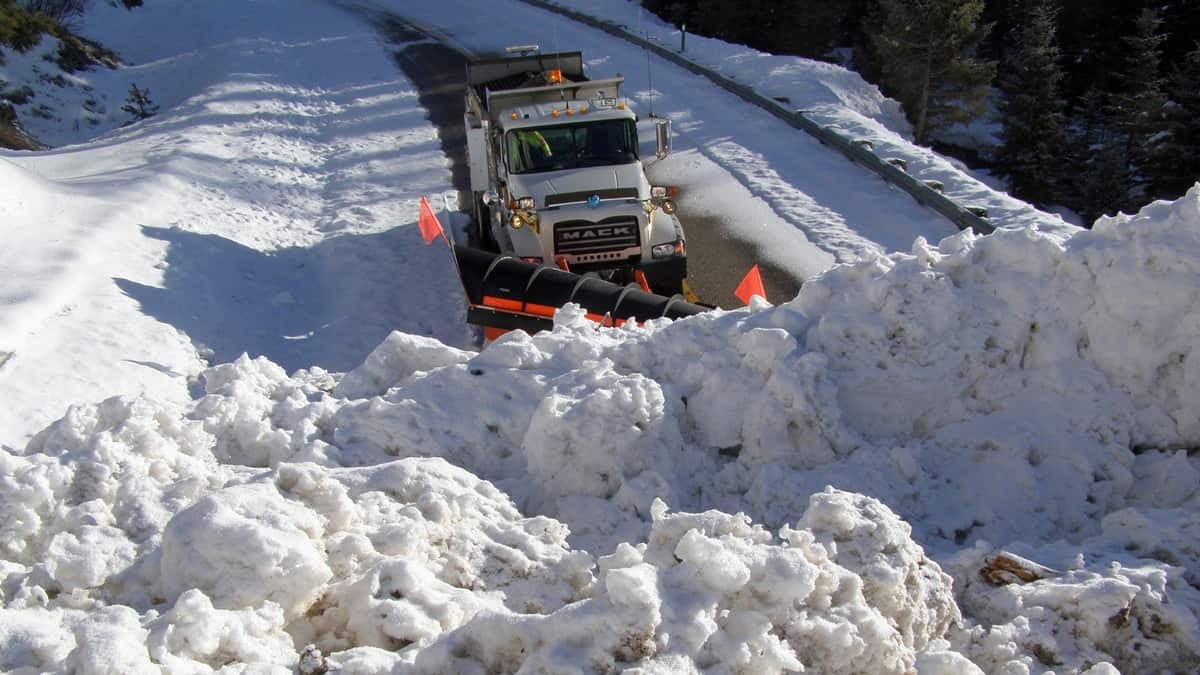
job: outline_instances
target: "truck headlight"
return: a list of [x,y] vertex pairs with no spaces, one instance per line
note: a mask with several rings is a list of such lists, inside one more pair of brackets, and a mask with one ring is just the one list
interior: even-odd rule
[[517,200],[517,207],[523,210],[532,211],[535,207],[535,202],[533,197],[522,197]]
[[651,186],[650,191],[651,198],[647,210],[651,212],[656,208],[660,208],[667,213],[671,214],[675,213],[676,209],[675,203],[671,199],[677,192],[676,188],[672,186]]
[[683,254],[685,250],[684,240],[676,240],[678,241],[653,246],[651,250],[653,259],[661,259]]
[[513,229],[520,229],[527,224],[536,233],[540,234],[541,230],[538,216],[535,211],[518,210],[511,212],[510,219],[510,224]]

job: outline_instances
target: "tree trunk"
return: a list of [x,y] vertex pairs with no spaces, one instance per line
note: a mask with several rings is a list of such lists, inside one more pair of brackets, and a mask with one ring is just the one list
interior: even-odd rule
[[931,35],[926,44],[926,50],[921,77],[921,84],[916,103],[914,131],[914,139],[917,144],[924,145],[926,133],[930,91],[934,39]]

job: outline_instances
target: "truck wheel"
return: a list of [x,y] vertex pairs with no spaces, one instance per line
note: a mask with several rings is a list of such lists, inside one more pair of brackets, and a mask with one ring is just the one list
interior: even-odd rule
[[476,205],[474,239],[474,245],[479,248],[491,251],[499,251],[491,230],[492,218],[491,208],[487,205],[483,203],[482,198],[476,198]]

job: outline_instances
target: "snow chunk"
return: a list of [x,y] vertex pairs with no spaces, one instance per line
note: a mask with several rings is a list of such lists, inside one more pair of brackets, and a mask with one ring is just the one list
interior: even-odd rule
[[279,366],[262,357],[252,359],[243,355],[233,363],[219,365],[202,372],[206,395],[197,402],[191,416],[203,421],[205,429],[215,437],[216,443],[212,451],[221,462],[256,467],[270,467],[286,461],[311,461],[328,465],[338,465],[337,459],[328,457],[334,450],[322,437],[334,410],[334,402],[326,396],[324,378],[307,379],[300,374],[290,378]]
[[69,589],[98,587],[104,584],[110,577],[123,571],[132,564],[137,555],[137,547],[120,528],[91,525],[82,527],[78,533],[60,532],[51,539],[46,548],[47,561],[44,568],[59,587]]
[[[918,660],[913,643],[931,644],[931,636],[945,631],[950,617],[956,618],[947,577],[930,561],[924,561],[932,573],[908,579],[909,586],[923,587],[899,598],[877,590],[870,596],[888,603],[884,608],[872,604],[857,573],[836,563],[811,530],[787,530],[784,545],[743,516],[717,512],[669,514],[660,500],[651,507],[655,519],[647,542],[634,546],[626,543],[598,561],[601,581],[593,597],[544,615],[481,614],[415,655],[417,669],[468,672],[579,670],[582,664],[596,671],[636,665],[640,672],[740,672],[773,673],[811,669],[821,672],[907,673]],[[838,511],[839,520],[861,524],[861,534],[843,540],[859,542],[857,550],[894,545],[897,559],[908,555],[915,568],[920,551],[890,511],[874,500],[857,500],[832,492],[814,499],[813,510]],[[964,663],[964,659],[940,642],[927,662]],[[914,627],[912,616],[941,617],[941,625]],[[907,620],[905,637],[894,627]],[[861,566],[862,561],[852,554],[847,559]]]
[[436,339],[394,331],[377,347],[372,351],[363,364],[346,374],[332,393],[336,396],[350,398],[364,398],[381,395],[390,388],[402,383],[416,373],[466,361],[474,355],[466,351],[447,346]]
[[419,648],[446,632],[459,627],[484,610],[495,611],[504,608],[499,596],[454,587],[438,579],[432,571],[419,563],[393,557],[380,562],[353,584],[340,589],[331,599],[336,599],[339,611],[348,617],[346,627],[354,636],[355,644],[373,646],[395,651],[414,645]]
[[931,644],[928,648],[917,655],[915,665],[918,675],[985,675],[981,669],[960,653],[948,649],[949,644],[943,640],[938,640]]
[[[951,565],[962,585],[958,592],[961,605],[988,628],[972,627],[965,651],[988,671],[1022,664],[1026,667],[1051,666],[1078,673],[1091,664],[1109,662],[1123,672],[1185,671],[1200,658],[1200,626],[1194,612],[1200,593],[1179,579],[1179,571],[1157,563],[1126,566],[1114,561],[1102,572],[1073,568],[1058,576],[1021,584],[989,585],[976,573],[989,551],[982,545],[958,555]],[[997,643],[1007,644],[1004,649],[996,649]]]
[[28,672],[46,672],[65,660],[74,645],[70,634],[64,630],[55,616],[36,610],[6,610],[0,610],[0,667],[7,673],[23,667]]
[[77,645],[63,665],[68,672],[84,673],[98,675],[125,673],[132,675],[153,675],[161,672],[161,668],[152,662],[148,647],[149,631],[142,623],[142,617],[129,607],[117,605],[99,608],[87,615],[85,619],[73,623]]
[[544,498],[585,495],[611,497],[618,491],[626,476],[632,477],[650,468],[664,440],[658,430],[664,426],[665,396],[656,382],[639,374],[619,375],[602,365],[598,368],[574,372],[557,384],[556,391],[546,396],[532,416],[523,440],[529,476],[541,485]]
[[[809,530],[816,541],[824,546],[832,560],[860,575],[863,581],[862,593],[867,602],[881,611],[898,630],[906,646],[920,651],[933,639],[944,634],[950,626],[960,621],[960,615],[951,592],[952,581],[911,538],[911,527],[878,500],[863,495],[827,489],[810,497],[808,509],[797,526]],[[785,536],[797,534],[785,531]]]
[[332,575],[321,550],[322,522],[314,513],[305,509],[297,509],[272,485],[254,484],[229,488],[205,497],[171,519],[163,535],[161,571],[164,594],[173,601],[191,589],[200,589],[220,608],[235,609],[258,606],[268,600],[277,604],[290,620],[303,615],[320,594],[321,587]]
[[292,625],[291,630],[333,657],[350,646],[412,651],[467,622],[482,611],[550,612],[583,597],[594,583],[591,558],[584,553],[569,551],[565,543],[567,529],[549,518],[523,518],[506,496],[489,483],[441,460],[411,458],[370,467],[329,471],[312,465],[281,466],[275,483],[328,521],[325,550],[335,575],[305,619]]
[[244,664],[262,672],[289,673],[297,660],[290,636],[284,630],[284,615],[279,606],[269,602],[258,608],[235,610],[217,609],[205,594],[197,589],[190,589],[180,595],[173,608],[151,624],[147,645],[155,662],[170,670],[195,671],[198,666],[217,669],[234,664]]

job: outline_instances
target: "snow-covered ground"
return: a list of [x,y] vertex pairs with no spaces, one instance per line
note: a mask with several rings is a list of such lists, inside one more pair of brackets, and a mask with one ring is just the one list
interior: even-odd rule
[[[680,136],[669,169],[717,214],[755,213],[742,227],[808,280],[797,299],[636,328],[600,329],[567,307],[552,334],[510,334],[478,352],[445,249],[421,245],[415,202],[451,191],[449,167],[413,88],[355,6],[311,1],[156,0],[130,13],[98,3],[84,28],[134,65],[76,75],[108,112],[76,131],[30,126],[50,142],[80,142],[41,153],[0,153],[0,671],[23,672],[559,672],[1088,673],[1195,672],[1200,659],[1200,407],[1200,366],[1192,345],[1200,325],[1200,191],[1079,231],[983,186],[939,158],[907,145],[893,105],[847,71],[690,38],[697,59],[776,88],[799,106],[885,136],[897,154],[941,171],[948,191],[977,189],[1004,230],[984,238],[958,233],[873,177],[683,72],[654,66],[655,111],[673,116]],[[381,3],[479,52],[543,35],[594,56],[589,69],[644,71],[645,55],[515,2]],[[125,128],[119,107],[131,82],[150,90],[160,115]],[[631,15],[632,3],[572,2],[601,16]],[[8,58],[3,80],[34,61]],[[670,31],[643,16],[640,31]]]

